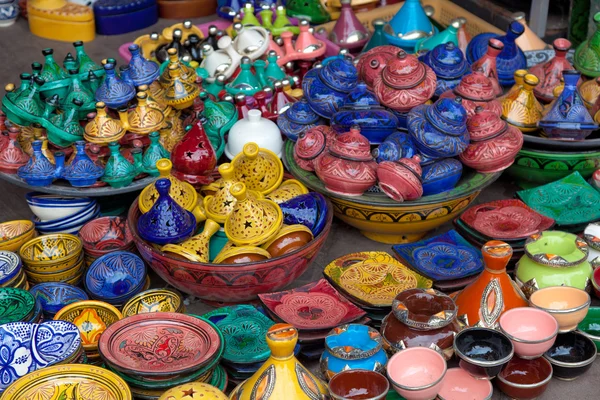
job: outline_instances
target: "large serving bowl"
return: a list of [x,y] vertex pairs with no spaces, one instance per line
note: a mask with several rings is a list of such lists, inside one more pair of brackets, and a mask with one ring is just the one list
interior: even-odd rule
[[554,344],[559,327],[558,323],[554,317],[546,311],[531,307],[517,307],[504,312],[500,318],[499,322],[501,331],[507,335],[513,344],[515,350],[515,354],[524,359],[531,359],[540,357]]
[[22,245],[34,237],[35,237],[36,233],[33,222],[28,220],[14,220],[0,223],[0,250],[18,252]]
[[262,261],[244,264],[222,264],[198,263],[176,258],[169,254],[161,251],[140,237],[137,227],[137,222],[141,213],[136,199],[129,210],[128,217],[128,223],[139,253],[148,265],[164,280],[177,289],[206,301],[237,303],[255,299],[259,293],[266,293],[276,291],[288,285],[305,272],[323,245],[329,233],[333,217],[333,209],[329,200],[326,226],[314,239],[305,246],[283,256]]
[[590,307],[586,316],[578,325],[577,330],[584,335],[593,340],[595,344],[598,351],[600,351],[600,307]]
[[567,332],[569,333],[559,334],[555,343],[543,356],[552,364],[554,371],[554,376],[559,379],[568,381],[573,380],[582,375],[590,369],[595,360],[597,355],[596,346],[592,340],[579,332]]
[[518,400],[526,400],[535,399],[541,396],[546,390],[553,375],[553,369],[551,363],[546,359],[542,357],[532,360],[526,360],[518,357],[514,357],[497,377],[496,382],[498,388],[510,398]]
[[577,326],[585,317],[588,311],[591,301],[589,294],[583,290],[571,287],[563,286],[555,286],[538,290],[531,295],[530,302],[534,307],[541,309],[551,314],[557,321],[559,325],[559,332],[562,333],[574,330]]
[[483,189],[491,184],[499,177],[501,173],[483,174],[466,168],[455,189],[434,195],[426,196],[414,201],[398,202],[393,200],[383,193],[373,193],[367,192],[361,196],[353,197],[335,194],[327,190],[324,185],[313,172],[309,172],[300,168],[293,158],[294,143],[288,140],[285,145],[284,162],[287,168],[295,178],[303,183],[307,187],[328,197],[333,203],[335,215],[344,222],[360,230],[362,234],[373,240],[390,244],[396,244],[417,241],[426,235],[430,231],[455,218],[460,213],[467,208]]

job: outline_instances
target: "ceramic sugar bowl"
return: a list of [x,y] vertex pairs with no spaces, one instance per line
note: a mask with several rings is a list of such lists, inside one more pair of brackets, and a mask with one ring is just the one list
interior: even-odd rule
[[283,142],[279,128],[274,122],[262,117],[261,111],[257,110],[249,110],[247,117],[236,122],[230,130],[225,151],[226,156],[230,159],[232,159],[243,150],[245,144],[251,142],[257,143],[260,148],[268,149],[280,157],[282,152]]
[[380,189],[391,198],[399,202],[407,200],[415,200],[419,198],[423,195],[422,179],[421,178],[422,171],[419,163],[421,159],[417,154],[411,158],[407,158],[401,159],[397,162],[393,162],[385,161],[378,164],[377,171],[377,176]]
[[294,159],[303,170],[314,172],[314,164],[319,156],[326,153],[329,145],[334,140],[336,135],[330,127],[325,125],[321,125],[310,129],[305,132],[301,133],[299,138],[294,147]]
[[446,91],[451,90],[458,86],[462,77],[470,72],[469,64],[466,60],[461,50],[452,42],[448,42],[437,46],[430,51],[419,57],[419,60],[429,66],[434,72],[437,78],[437,82],[434,95],[439,96]]
[[324,182],[327,189],[332,192],[342,195],[351,196],[359,196],[376,183],[376,173],[377,163],[374,161],[370,152],[370,145],[368,139],[361,135],[359,129],[353,128],[348,132],[338,136],[333,140],[328,152],[322,156],[318,158],[314,164],[315,171],[320,180]]
[[460,159],[465,165],[483,173],[491,173],[501,171],[509,167],[513,163],[516,156],[523,144],[523,134],[515,127],[505,122],[495,113],[478,106],[475,110],[475,115],[468,120],[467,126],[470,136],[471,143],[460,155]]
[[459,96],[463,99],[462,104],[470,117],[474,115],[476,106],[480,106],[501,116],[502,110],[502,105],[496,98],[492,81],[480,71],[476,71],[463,77],[458,86],[452,91],[448,91],[442,94],[439,98],[453,98]]
[[309,105],[306,99],[303,98],[299,101],[294,103],[284,112],[277,117],[277,125],[283,134],[289,139],[293,141],[296,141],[301,133],[313,127],[326,124],[326,120],[313,111]]

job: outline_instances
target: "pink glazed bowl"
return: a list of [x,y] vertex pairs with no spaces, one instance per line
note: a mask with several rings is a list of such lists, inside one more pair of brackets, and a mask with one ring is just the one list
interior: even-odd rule
[[491,399],[493,392],[493,388],[492,384],[489,380],[477,379],[461,368],[451,368],[447,370],[437,397],[442,400],[463,400],[468,399],[487,400]]
[[501,331],[507,335],[513,343],[515,354],[524,359],[533,359],[541,357],[554,344],[559,328],[557,320],[550,314],[543,310],[531,307],[520,307],[509,310],[502,314],[499,322]]
[[442,385],[443,379],[447,370],[446,362],[442,355],[436,351],[425,347],[407,348],[397,353],[388,361],[387,368],[387,374],[396,392],[408,400],[428,400],[435,399]]

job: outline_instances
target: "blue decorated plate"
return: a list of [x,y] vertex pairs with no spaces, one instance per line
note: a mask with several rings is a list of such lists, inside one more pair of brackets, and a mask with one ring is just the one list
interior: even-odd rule
[[48,315],[52,316],[65,306],[72,303],[89,299],[84,290],[69,284],[57,282],[45,282],[36,285],[29,290],[32,295],[40,302],[43,312]]
[[483,262],[481,252],[470,244],[458,233],[454,230],[450,230],[444,234],[428,239],[409,244],[395,245],[393,247],[394,252],[409,266],[418,272],[435,281],[456,280],[476,274],[483,270]]
[[136,255],[132,253],[124,251],[116,251],[103,256],[95,260],[90,266],[85,277],[85,287],[90,296],[96,299],[107,301],[116,304],[124,302],[140,291],[141,291],[145,282],[146,274],[146,268],[144,262]]
[[0,251],[0,285],[10,281],[17,276],[17,275],[21,270],[22,264],[20,259],[18,255],[12,252],[6,251]]

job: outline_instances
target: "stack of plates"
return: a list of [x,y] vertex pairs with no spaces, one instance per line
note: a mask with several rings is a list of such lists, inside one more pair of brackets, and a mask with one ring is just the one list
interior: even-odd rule
[[41,306],[43,314],[45,319],[53,319],[55,314],[67,305],[81,301],[88,300],[88,297],[84,290],[69,284],[54,282],[45,282],[34,286],[28,291],[33,295],[34,295]]
[[13,287],[28,290],[27,278],[23,270],[20,257],[15,253],[8,251],[4,251],[0,250],[0,287]]
[[2,287],[0,290],[0,324],[3,324],[15,322],[28,322],[37,323],[41,322],[43,317],[40,303],[36,300],[34,296],[27,291],[22,289],[6,287]]
[[82,244],[79,238],[70,234],[57,233],[57,234],[42,235],[29,241],[22,246],[20,250],[20,256],[30,284],[35,284],[45,282],[61,282],[76,285],[81,281],[85,268],[82,249]]
[[52,195],[35,192],[31,192],[26,195],[26,199],[29,206],[32,211],[36,216],[34,220],[36,230],[42,234],[59,233],[64,233],[77,234],[83,225],[99,216],[100,209],[95,199],[89,198],[62,197],[57,195]]
[[207,320],[189,315],[174,313],[146,313],[125,318],[109,327],[101,336],[99,342],[99,352],[107,367],[118,375],[128,383],[134,395],[139,398],[157,400],[164,391],[181,384],[194,381],[209,383],[217,372],[216,369],[222,356],[225,345],[222,335],[215,325]]

